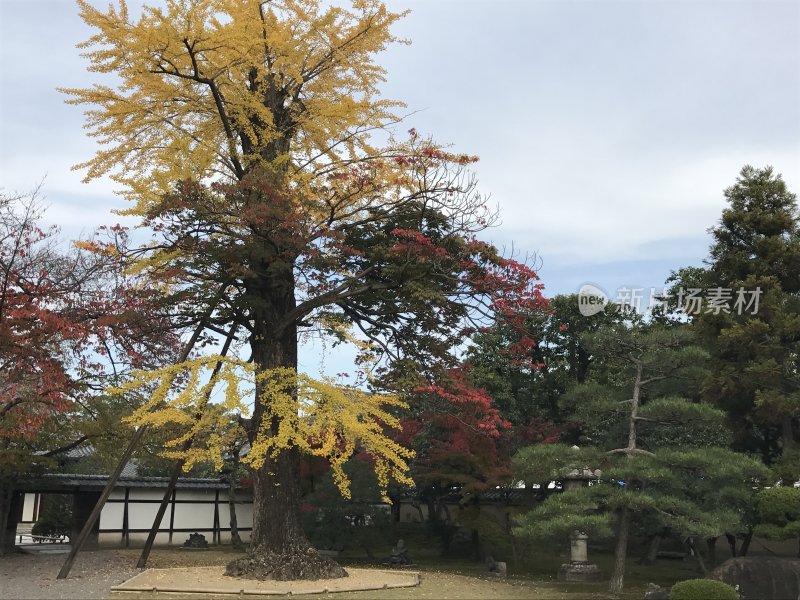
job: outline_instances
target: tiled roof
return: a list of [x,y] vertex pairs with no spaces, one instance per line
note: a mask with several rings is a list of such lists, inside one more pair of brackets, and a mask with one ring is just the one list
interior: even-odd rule
[[[58,474],[47,474],[35,479],[31,479],[18,482],[18,489],[26,491],[34,491],[59,490],[80,488],[86,490],[102,490],[108,482],[108,475]],[[117,482],[115,488],[143,488],[166,489],[169,482],[169,477],[127,477],[122,475]],[[176,489],[228,489],[228,483],[220,479],[190,478],[179,478],[176,485]]]
[[[459,503],[467,501],[470,498],[477,498],[478,502],[493,503],[497,503],[504,502],[512,504],[524,504],[532,501],[541,500],[554,490],[550,490],[515,488],[498,488],[486,490],[479,493],[472,492],[462,495],[461,490],[456,487],[452,487],[447,493],[440,496],[442,500],[448,503]],[[401,495],[401,500],[415,500],[419,501],[419,492],[415,490],[409,490]]]
[[93,456],[95,452],[94,448],[91,444],[85,443],[71,449],[64,453],[66,457],[73,459],[78,459]]

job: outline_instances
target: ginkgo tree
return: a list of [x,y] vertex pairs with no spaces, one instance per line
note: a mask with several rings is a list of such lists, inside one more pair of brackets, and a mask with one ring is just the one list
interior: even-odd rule
[[[452,352],[477,325],[544,305],[536,275],[526,264],[503,258],[495,248],[475,236],[495,220],[467,169],[476,157],[454,153],[411,130],[400,139],[391,131],[403,104],[381,98],[379,88],[385,75],[374,55],[396,40],[390,28],[403,14],[391,13],[379,0],[356,0],[349,9],[312,0],[167,0],[162,7],[148,7],[134,20],[122,0],[104,12],[80,0],[81,16],[96,33],[83,45],[92,71],[116,76],[112,84],[64,90],[73,104],[87,105],[87,128],[102,148],[84,164],[87,181],[107,175],[120,184],[133,214],[155,233],[152,241],[137,248],[114,248],[128,258],[128,270],[150,278],[154,287],[169,293],[184,323],[236,339],[241,358],[211,357],[253,382],[252,414],[242,421],[249,437],[254,475],[254,519],[249,556],[229,565],[228,573],[249,577],[286,579],[343,576],[346,572],[311,549],[301,530],[298,464],[301,451],[324,454],[335,465],[356,445],[373,453],[380,478],[403,479],[404,453],[381,432],[400,408],[392,396],[379,395],[371,405],[364,393],[314,382],[297,373],[298,334],[309,332],[356,344],[360,367],[373,385],[400,391],[426,386],[457,362]],[[175,373],[141,374],[134,387],[158,391],[152,413],[195,396],[182,410],[195,413],[207,396],[200,379],[187,397],[166,390]],[[200,365],[190,362],[173,368],[188,373]]]

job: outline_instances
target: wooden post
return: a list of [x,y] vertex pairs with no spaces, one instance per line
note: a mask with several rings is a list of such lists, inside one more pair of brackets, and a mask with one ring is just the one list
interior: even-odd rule
[[124,501],[124,505],[122,525],[122,540],[126,548],[129,547],[130,538],[129,525],[129,502],[130,488],[126,486],[125,490]]
[[[104,506],[119,478],[123,469],[140,443],[147,429],[146,425],[138,428],[131,439],[129,445],[109,479],[98,501],[75,542],[73,544],[70,552],[56,579],[63,579],[67,577],[77,554],[90,534],[93,527],[98,520]],[[228,284],[226,281],[220,288],[215,298],[212,302],[207,312],[199,322],[191,337],[182,350],[181,354],[176,362],[181,363],[187,360],[193,348],[206,326],[206,322],[221,299]]]
[[[165,513],[167,505],[171,497],[173,501],[173,517],[174,515],[174,498],[173,494],[176,484],[186,460],[181,459],[177,461],[173,469],[168,487],[165,492],[155,518],[144,547],[137,564],[137,568],[144,569],[145,567],[161,522]],[[229,332],[222,349],[219,354],[224,357],[226,355],[235,336],[236,329],[234,326]],[[210,377],[210,382],[214,381],[222,365],[222,362],[217,362],[213,371]],[[193,440],[191,437],[184,442],[181,451],[186,452],[191,446]],[[213,386],[213,384],[208,390],[205,400],[207,402],[210,396]],[[194,416],[198,420],[202,415],[202,411]],[[170,528],[170,543],[172,534],[172,522]]]
[[147,428],[145,425],[136,430],[127,448],[114,471],[110,477],[94,508],[87,519],[77,539],[73,544],[69,554],[56,579],[63,579],[67,577],[71,569],[76,556],[89,536],[95,524],[98,520],[104,506],[119,478],[123,469],[130,459],[134,451],[139,444]]
[[[163,497],[144,547],[137,563],[137,568],[144,569],[146,564],[156,536],[170,499],[174,499],[173,492],[185,461],[179,460],[173,468],[167,490],[164,493]],[[184,443],[184,452],[191,443],[191,439]],[[173,516],[174,514],[174,501],[173,503]]]
[[169,544],[171,545],[173,540],[174,526],[174,522],[176,506],[176,490],[173,489],[171,501],[171,509],[169,531]]
[[219,490],[215,490],[214,510],[213,525],[212,542],[221,546],[220,516],[219,515]]

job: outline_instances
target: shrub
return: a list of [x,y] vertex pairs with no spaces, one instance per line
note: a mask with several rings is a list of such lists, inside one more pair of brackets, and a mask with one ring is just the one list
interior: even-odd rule
[[73,524],[72,505],[72,497],[65,495],[47,495],[43,497],[42,505],[42,510],[37,521],[34,524],[31,531],[32,535],[45,537],[70,536]]
[[303,525],[307,536],[316,549],[340,551],[347,549],[360,548],[371,558],[377,549],[390,546],[395,542],[394,523],[388,506],[383,504],[368,463],[362,460],[352,459],[343,466],[351,481],[351,492],[358,501],[345,500],[333,480],[331,471],[327,472],[316,480],[314,490],[306,496],[303,509]]
[[672,587],[668,600],[739,600],[739,594],[733,587],[720,581],[708,579],[696,579],[679,582]]

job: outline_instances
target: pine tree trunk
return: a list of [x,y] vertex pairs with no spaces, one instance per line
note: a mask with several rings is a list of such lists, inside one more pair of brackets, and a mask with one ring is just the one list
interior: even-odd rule
[[620,509],[618,516],[618,520],[617,541],[615,549],[613,571],[609,585],[609,591],[613,594],[618,594],[622,592],[624,587],[624,580],[630,524],[630,514],[627,507]]
[[741,557],[746,557],[748,552],[749,548],[753,535],[752,529],[744,536],[742,544],[740,548],[739,555]]
[[483,560],[481,549],[481,545],[480,534],[478,530],[473,527],[470,532],[471,542],[472,557],[474,561],[478,562]]
[[640,564],[647,565],[651,565],[655,564],[660,547],[660,545],[662,538],[661,534],[657,534],[652,537],[647,550],[646,554],[640,562]]
[[708,538],[706,541],[708,549],[708,560],[712,568],[716,566],[717,562],[716,552],[716,548],[717,536],[712,538]]
[[[301,493],[299,485],[299,451],[295,448],[283,449],[276,457],[267,456],[262,467],[254,471],[253,526],[249,550],[246,556],[230,563],[226,569],[226,575],[259,580],[312,580],[347,576],[346,570],[330,559],[319,555],[306,538],[301,525],[300,513]],[[292,265],[274,257],[270,263],[259,265],[264,271],[248,291],[251,298],[254,329],[250,341],[253,361],[262,372],[277,368],[297,369],[297,329],[295,324],[284,325],[279,329],[277,324],[295,307],[295,289]],[[264,381],[257,381],[255,405],[248,434],[252,443],[264,426],[273,434],[277,432],[278,422],[264,423],[267,416],[262,395]]]
[[694,542],[694,538],[690,536],[687,538],[686,542],[695,558],[698,566],[698,568],[705,578],[708,574],[708,571],[702,556]]
[[[618,514],[618,526],[614,565],[613,571],[608,590],[613,594],[621,593],[624,587],[624,580],[629,533],[631,516],[628,507],[623,507]],[[626,448],[621,450],[625,453],[626,460],[631,460],[633,453],[637,448],[637,415],[639,406],[642,383],[642,377],[643,369],[641,361],[635,361],[636,375],[632,392],[631,409],[629,419],[628,444]]]
[[512,522],[510,509],[506,505],[505,512],[505,530],[510,542],[510,547],[512,555],[512,563],[515,568],[519,567],[517,544],[516,537],[512,531]]
[[736,540],[736,536],[729,533],[725,533],[726,538],[728,542],[732,558],[737,557]]
[[793,418],[789,417],[783,420],[781,430],[781,435],[783,451],[789,450],[795,448],[796,444],[794,437],[792,419]]

